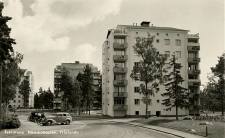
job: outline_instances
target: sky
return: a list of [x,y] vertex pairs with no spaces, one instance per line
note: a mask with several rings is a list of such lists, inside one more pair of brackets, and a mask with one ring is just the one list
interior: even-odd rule
[[53,92],[54,68],[64,62],[68,63],[76,61],[83,63],[91,63],[102,71],[102,45],[106,38],[107,30],[115,28],[118,24],[131,25],[136,22],[139,26],[142,21],[150,21],[154,26],[169,27],[190,30],[189,34],[194,34],[199,33],[200,39],[200,54],[201,60],[200,65],[201,73],[200,77],[202,84],[207,83],[207,73],[211,72],[210,68],[216,65],[219,56],[221,56],[224,51],[224,0],[135,0],[0,0],[4,2],[3,15],[13,17],[7,24],[12,29],[10,37],[15,39],[17,44],[13,46],[15,51],[25,55],[20,68],[31,70],[34,77],[34,91],[37,93],[40,87],[47,90],[49,86]]

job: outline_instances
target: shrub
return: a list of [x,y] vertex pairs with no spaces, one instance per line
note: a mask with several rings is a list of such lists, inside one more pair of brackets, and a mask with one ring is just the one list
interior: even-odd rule
[[11,116],[13,117],[6,117],[4,123],[4,128],[10,129],[13,128],[19,128],[21,125],[21,123],[17,117]]

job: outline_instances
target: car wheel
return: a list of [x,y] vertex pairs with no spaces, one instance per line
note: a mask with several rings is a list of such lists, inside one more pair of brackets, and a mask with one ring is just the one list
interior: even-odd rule
[[50,122],[49,120],[46,124],[47,126],[51,126],[52,124],[51,120]]
[[64,125],[64,123],[61,123],[61,125]]
[[70,123],[70,121],[68,119],[66,122],[66,125],[69,125]]

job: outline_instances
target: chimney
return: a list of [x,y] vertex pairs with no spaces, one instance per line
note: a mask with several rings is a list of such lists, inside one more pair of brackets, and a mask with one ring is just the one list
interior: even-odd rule
[[142,21],[141,26],[144,27],[149,27],[150,22],[146,21]]
[[135,26],[135,23],[133,23],[133,26]]
[[137,22],[136,25],[137,27]]
[[79,61],[75,61],[76,64],[79,64]]

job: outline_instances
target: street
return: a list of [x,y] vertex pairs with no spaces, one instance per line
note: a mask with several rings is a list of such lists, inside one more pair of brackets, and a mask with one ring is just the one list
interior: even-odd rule
[[[69,137],[88,138],[97,138],[101,137],[106,138],[147,138],[175,138],[175,136],[170,135],[163,133],[147,129],[128,125],[128,124],[117,122],[110,121],[110,119],[89,120],[75,121],[73,122],[69,125],[61,125],[43,126],[39,126],[38,124],[31,122],[27,121],[27,116],[21,115],[19,118],[21,122],[21,127],[17,129],[3,130],[0,132],[0,136],[6,138],[26,138],[30,137],[34,138],[51,137],[57,138],[66,137],[71,138]],[[53,134],[36,134],[38,133],[55,133]]]

